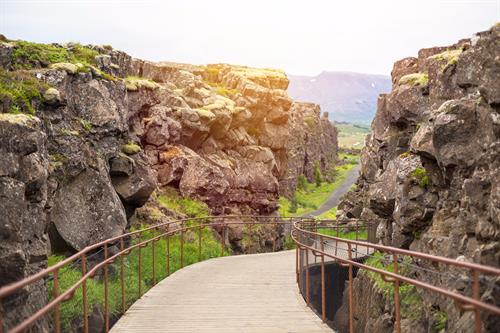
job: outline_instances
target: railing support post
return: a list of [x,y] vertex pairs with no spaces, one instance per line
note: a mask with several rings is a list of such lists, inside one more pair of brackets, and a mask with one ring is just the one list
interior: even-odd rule
[[[395,314],[396,325],[395,329],[396,333],[400,333],[401,331],[401,325],[400,306],[400,302],[399,283],[400,283],[398,279],[395,279],[394,284],[393,282],[394,290]],[[398,263],[397,254],[393,252],[393,259],[394,273],[398,275]]]
[[305,248],[306,253],[305,257],[306,277],[306,302],[309,307],[310,303],[310,298],[309,275],[309,267],[308,262],[309,264],[308,257],[308,252],[309,252],[307,248]]
[[[125,296],[125,292],[124,273],[124,253],[120,253],[120,266],[121,286],[121,299],[122,311],[123,315],[126,311]],[[122,237],[120,240],[120,251],[123,252],[124,250],[124,241]]]
[[180,244],[181,249],[180,254],[180,267],[183,268],[184,266],[184,220],[181,224]]
[[139,245],[138,252],[138,298],[141,298],[142,294],[142,257],[141,248]]
[[[86,278],[82,283],[82,295],[83,317],[83,329],[84,333],[88,333],[88,316],[87,297],[87,293]],[[82,276],[84,276],[87,272],[87,268],[86,255],[87,254],[83,253],[81,258],[81,262]]]
[[[324,255],[322,252],[321,256],[321,299],[322,305],[321,303],[322,309],[322,319],[323,323],[326,322],[326,305],[325,284],[325,266]],[[324,247],[323,236],[320,236],[320,240],[321,244],[320,249],[321,247],[321,251],[324,252]]]
[[153,239],[152,244],[152,269],[153,281],[153,285],[156,285],[156,268],[155,247],[155,242]]
[[348,247],[348,258],[350,262],[349,263],[348,273],[349,279],[348,285],[349,291],[348,289],[349,309],[349,331],[350,333],[354,333],[353,316],[353,275],[352,262],[351,264],[352,258],[352,248],[350,243],[347,243]]
[[[59,303],[55,305],[54,314],[54,323],[55,333],[60,333],[61,331],[60,314],[60,305]],[[58,297],[60,293],[59,286],[59,271],[60,270],[56,269],[53,274],[53,280],[54,278],[52,294],[54,299]],[[2,331],[2,324],[0,320],[0,331]]]
[[200,225],[198,231],[198,261],[200,262],[202,259],[202,230],[203,226],[200,222]]
[[[479,272],[476,268],[472,270],[473,280],[473,298],[478,301],[480,301],[480,291],[479,276]],[[474,307],[475,325],[475,331],[476,333],[480,333],[482,328],[481,321],[480,313],[480,309],[476,306]]]
[[[105,333],[109,332],[109,304],[108,299],[109,295],[108,284],[108,266],[107,262],[104,266],[104,296],[105,300],[104,305],[104,313],[105,329]],[[104,244],[104,260],[106,261],[108,258],[108,243]]]

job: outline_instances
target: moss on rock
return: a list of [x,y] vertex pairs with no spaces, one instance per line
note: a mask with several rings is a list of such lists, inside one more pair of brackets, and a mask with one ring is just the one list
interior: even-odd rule
[[122,149],[122,152],[128,155],[132,155],[137,153],[141,151],[141,147],[138,145],[132,142],[130,142],[122,146],[121,151]]
[[425,86],[427,85],[429,80],[428,75],[427,73],[413,73],[411,74],[407,74],[400,78],[399,83],[401,85],[408,84],[406,85],[417,86]]

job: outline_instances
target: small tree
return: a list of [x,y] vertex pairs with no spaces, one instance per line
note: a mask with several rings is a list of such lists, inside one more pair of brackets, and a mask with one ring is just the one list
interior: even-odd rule
[[289,213],[296,213],[298,208],[298,202],[296,193],[294,193],[292,198],[291,200],[291,204],[288,210]]
[[306,178],[304,174],[300,174],[298,177],[297,188],[299,190],[306,191],[307,189],[307,183],[308,183]]
[[318,164],[316,164],[315,167],[314,172],[314,176],[315,182],[317,187],[319,187],[323,181],[323,179],[321,171]]

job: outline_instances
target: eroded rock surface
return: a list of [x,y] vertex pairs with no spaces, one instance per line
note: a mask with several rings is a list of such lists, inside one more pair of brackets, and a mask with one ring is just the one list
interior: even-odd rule
[[[392,74],[393,88],[391,94],[380,95],[377,113],[372,124],[372,132],[362,153],[362,168],[357,190],[348,194],[345,200],[339,206],[339,221],[349,221],[354,218],[374,222],[378,225],[377,236],[383,244],[494,266],[500,266],[499,180],[500,174],[500,149],[499,94],[500,66],[498,62],[500,26],[496,27],[450,46],[420,50],[417,58],[407,58],[395,63]],[[432,331],[437,313],[446,313],[446,330],[450,332],[472,331],[470,313],[459,311],[450,300],[439,298],[419,290],[420,308],[425,309],[424,321],[410,317],[405,319],[405,327],[414,327],[415,331]],[[364,286],[366,293],[358,288],[355,296],[359,299],[371,299],[376,305],[364,303],[371,311],[356,306],[354,316],[358,318],[356,331],[385,332],[393,329],[394,315],[389,309],[390,297],[380,298],[380,292]],[[427,271],[417,270],[412,273],[433,285],[470,292],[471,282],[467,275],[454,272],[442,277]],[[498,281],[485,278],[482,298],[499,305],[497,296]],[[482,318],[485,332],[493,332],[499,327],[498,319],[483,312]],[[353,214],[355,210],[362,211],[360,216]],[[362,275],[357,279],[371,280]],[[428,269],[433,270],[437,268],[429,265]]]

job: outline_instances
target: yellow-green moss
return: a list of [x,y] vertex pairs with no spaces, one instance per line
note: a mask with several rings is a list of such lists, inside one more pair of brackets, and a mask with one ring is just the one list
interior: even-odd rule
[[33,77],[30,73],[24,71],[8,72],[0,68],[0,99],[4,104],[9,106],[9,111],[12,113],[25,113],[34,114],[35,110],[33,106],[34,101],[43,101],[42,92],[47,90],[49,86]]
[[138,145],[132,142],[129,142],[121,147],[122,152],[128,155],[132,155],[137,153],[141,151],[141,147]]
[[463,50],[461,49],[451,49],[453,50],[448,50],[438,54],[432,56],[429,58],[446,61],[447,62],[446,66],[452,65],[456,64],[460,55],[462,54]]
[[428,75],[427,73],[414,73],[410,74],[407,74],[400,78],[399,83],[401,85],[405,84],[415,86],[419,85],[420,86],[425,86],[427,85],[429,80]]
[[139,77],[133,76],[128,76],[125,80],[126,87],[128,91],[136,91],[140,89],[141,88],[152,90],[159,88],[159,85],[155,82],[151,80]]
[[429,186],[430,184],[430,179],[427,173],[426,169],[422,168],[417,168],[411,172],[411,176],[415,179],[420,187],[425,188]]

